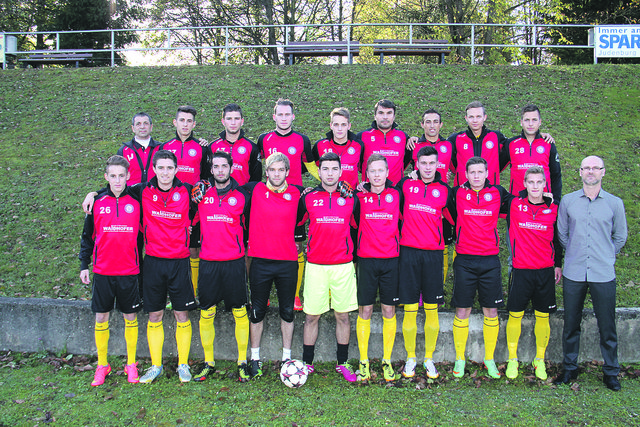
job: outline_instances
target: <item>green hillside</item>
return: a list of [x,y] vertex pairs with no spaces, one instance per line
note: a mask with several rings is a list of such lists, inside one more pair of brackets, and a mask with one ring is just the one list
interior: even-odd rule
[[636,81],[640,75],[638,66],[606,65],[572,67],[392,66],[229,66],[95,69],[4,70],[0,72],[0,146],[3,154],[0,161],[0,295],[89,299],[90,288],[80,283],[77,256],[83,217],[79,204],[85,193],[103,185],[102,170],[106,158],[115,152],[122,142],[131,138],[130,119],[135,112],[146,111],[154,117],[154,138],[164,141],[173,135],[172,119],[179,104],[191,104],[198,109],[196,134],[211,139],[221,130],[219,113],[224,104],[237,101],[245,110],[245,133],[252,139],[273,127],[271,112],[275,98],[288,97],[296,103],[295,128],[317,141],[328,129],[329,111],[336,106],[347,106],[352,112],[353,130],[362,130],[371,124],[374,103],[383,96],[398,103],[397,123],[409,134],[418,135],[420,112],[433,106],[443,112],[443,135],[465,128],[463,108],[471,100],[480,100],[487,106],[489,128],[502,130],[509,137],[519,133],[519,107],[534,102],[542,109],[543,129],[555,137],[563,168],[564,194],[580,187],[577,169],[582,158],[593,153],[603,157],[607,168],[604,187],[624,199],[630,232],[628,243],[618,258],[619,304],[634,307],[640,298],[638,218],[640,133],[640,89]]

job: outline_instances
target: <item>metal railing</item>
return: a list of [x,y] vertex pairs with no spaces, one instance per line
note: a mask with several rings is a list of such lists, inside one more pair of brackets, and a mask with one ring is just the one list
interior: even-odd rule
[[[89,53],[110,52],[110,66],[116,66],[116,54],[131,52],[163,52],[186,51],[204,52],[212,50],[223,51],[224,65],[228,65],[231,53],[238,50],[250,52],[254,50],[275,49],[282,55],[282,49],[291,42],[291,34],[301,34],[308,29],[337,28],[339,34],[343,34],[349,50],[349,43],[355,30],[361,32],[360,37],[369,27],[384,27],[393,28],[396,33],[399,28],[404,28],[411,44],[418,29],[427,27],[452,27],[469,28],[468,41],[459,43],[431,44],[432,48],[469,48],[469,64],[476,64],[477,49],[491,48],[508,49],[541,49],[545,51],[549,49],[593,49],[593,45],[550,44],[545,41],[545,31],[568,27],[585,29],[585,42],[589,43],[587,33],[594,25],[582,24],[563,25],[559,24],[513,24],[445,23],[358,23],[356,24],[304,24],[244,26],[176,27],[137,29],[87,30],[67,31],[8,32],[4,34],[20,37],[34,38],[39,35],[47,36],[49,49],[7,52],[7,54],[16,56],[40,53],[63,52]],[[109,33],[110,46],[102,49],[76,49],[67,47],[60,49],[61,34],[88,34],[91,33]],[[232,44],[232,33],[247,29],[261,30],[276,29],[284,41],[273,44]],[[506,27],[522,33],[514,36],[516,42],[510,43],[485,44],[478,41],[479,27]],[[181,32],[223,31],[225,43],[214,45],[197,45],[175,42]],[[140,41],[121,48],[115,47],[117,33],[130,33],[141,36]],[[147,35],[163,36],[164,40],[149,47]],[[360,47],[374,47],[374,43],[359,42]],[[523,32],[527,32],[531,42],[526,41]]]

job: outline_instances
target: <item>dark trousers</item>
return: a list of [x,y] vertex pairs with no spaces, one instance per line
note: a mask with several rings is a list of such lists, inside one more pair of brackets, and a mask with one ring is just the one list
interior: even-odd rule
[[609,282],[579,282],[571,280],[563,276],[564,312],[563,344],[564,358],[563,362],[565,370],[573,370],[577,369],[580,341],[582,313],[587,290],[590,292],[600,334],[600,348],[604,362],[603,371],[604,375],[617,375],[620,371],[617,352],[617,336],[615,320],[616,290],[616,279]]

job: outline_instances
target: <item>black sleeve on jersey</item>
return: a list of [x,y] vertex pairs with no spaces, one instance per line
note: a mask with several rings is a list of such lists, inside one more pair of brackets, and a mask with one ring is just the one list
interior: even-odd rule
[[447,203],[447,209],[449,212],[454,222],[453,227],[457,221],[457,216],[456,199],[457,193],[459,189],[459,185],[455,187],[450,190],[449,195]]
[[263,151],[264,151],[263,141],[266,134],[261,134],[258,138],[257,145],[259,152],[260,155],[266,160],[267,157]]
[[124,148],[125,148],[125,144],[122,144],[117,151],[116,154],[117,155],[123,156]]
[[562,194],[562,180],[561,167],[559,161],[559,157],[556,146],[555,144],[551,144],[550,153],[549,164],[549,168],[551,184],[551,190],[555,200],[558,202],[560,201]]
[[409,150],[406,145],[407,141],[408,141],[409,137],[406,133],[406,132],[402,131],[402,132],[405,136],[404,152],[403,165],[403,172],[411,162],[412,160],[412,150]]
[[499,153],[499,157],[500,171],[502,171],[509,165],[510,161],[510,156],[509,147],[511,142],[519,138],[519,136],[510,139],[504,142],[503,146],[500,149]]
[[132,197],[140,202],[141,202],[142,198],[142,193],[143,189],[147,186],[147,183],[138,183],[136,184],[128,187],[129,191],[129,193]]
[[190,184],[184,183],[181,184],[187,189],[189,202],[189,218],[193,226],[193,221],[198,211],[198,204],[193,202],[191,199],[191,193],[193,188]]
[[249,162],[249,180],[258,182],[262,180],[263,169],[262,168],[262,163],[260,159],[260,151],[257,145],[250,141],[251,145],[251,152]]
[[311,193],[308,193],[301,196],[299,202],[298,209],[297,222],[297,226],[304,226],[308,219],[308,216],[306,219],[307,214],[306,201],[306,197]]
[[355,196],[355,193],[353,197],[354,199],[354,219],[356,224],[356,228],[359,227],[360,218],[358,214],[356,217],[355,213],[356,211],[359,212],[360,212],[360,205],[359,198]]
[[91,262],[91,258],[95,243],[93,239],[94,223],[94,215],[85,215],[85,219],[82,233],[81,238],[81,248],[79,254],[80,265],[80,269],[83,270],[88,269],[88,267]]
[[453,165],[454,171],[457,171],[457,165],[456,144],[456,140],[458,133],[453,133],[446,139],[451,143],[452,149],[451,147],[452,152],[451,153],[451,164]]
[[303,139],[303,154],[305,158],[306,159],[302,162],[304,163],[308,163],[314,161],[315,161],[315,159],[312,153],[311,143],[309,138],[305,135],[301,135]]
[[319,155],[318,144],[318,143],[323,140],[318,140],[313,146],[311,152],[312,150],[313,161],[318,162],[320,157]]
[[501,200],[500,213],[503,214],[507,214],[508,212],[509,207],[510,203],[516,196],[515,196],[510,193],[503,187],[499,185],[495,185],[495,186],[499,191]]
[[395,186],[395,187],[398,191],[401,197],[400,210],[401,216],[404,212],[404,195],[403,190],[404,182],[410,178],[406,176],[405,175]]

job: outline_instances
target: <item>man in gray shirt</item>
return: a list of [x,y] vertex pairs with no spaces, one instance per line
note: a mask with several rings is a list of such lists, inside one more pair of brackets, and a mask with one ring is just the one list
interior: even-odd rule
[[616,290],[615,265],[616,255],[625,244],[627,237],[627,224],[622,200],[602,190],[602,178],[605,174],[604,161],[596,156],[590,156],[581,161],[580,175],[583,183],[582,189],[564,196],[559,206],[557,223],[559,239],[565,250],[563,277],[564,306],[565,310],[563,335],[564,369],[554,382],[556,384],[567,384],[578,376],[577,368],[580,340],[582,313],[587,290],[590,292],[599,329],[601,354],[604,360],[603,373],[603,382],[611,390],[618,391],[621,387],[617,377],[620,369],[617,354],[617,335],[615,321]]

